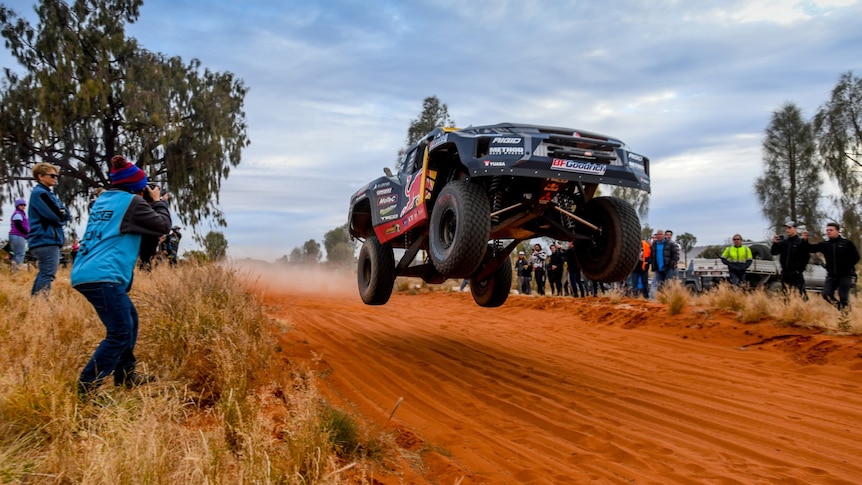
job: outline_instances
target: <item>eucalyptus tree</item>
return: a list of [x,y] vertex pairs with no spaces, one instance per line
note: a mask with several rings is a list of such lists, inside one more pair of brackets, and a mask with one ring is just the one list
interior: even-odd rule
[[423,104],[423,109],[419,116],[411,121],[408,130],[405,146],[400,149],[398,153],[397,167],[400,168],[403,157],[409,147],[435,128],[440,126],[455,127],[455,122],[448,113],[448,108],[446,104],[441,102],[436,96],[429,96],[424,99]]
[[[789,218],[810,228],[819,227],[820,217],[818,209],[822,178],[816,155],[816,145],[812,125],[803,119],[801,111],[794,103],[785,103],[779,110],[774,112],[765,132],[763,143],[763,154],[764,170],[762,175],[756,179],[754,188],[762,207],[762,213],[769,222],[772,229],[778,232]],[[729,210],[733,211],[732,202]]]
[[858,245],[862,236],[862,222],[859,217],[862,212],[862,78],[856,77],[851,71],[841,75],[839,81],[831,94],[831,99],[819,109],[813,122],[820,155],[827,173],[837,184],[841,194],[834,198],[841,214],[835,219],[844,225],[843,235],[854,240]]
[[226,225],[218,205],[220,189],[230,170],[240,163],[242,149],[248,145],[243,104],[247,88],[231,72],[210,72],[196,58],[187,63],[180,58],[147,51],[125,32],[126,25],[136,22],[143,0],[77,0],[72,3],[56,0],[41,0],[34,9],[39,21],[35,27],[8,6],[0,5],[0,31],[20,70],[6,69],[0,85],[0,202],[14,199],[31,180],[31,167],[42,160],[60,167],[61,179],[56,188],[57,195],[80,216],[93,189],[109,185],[108,162],[115,154],[122,154],[142,168],[152,181],[172,191],[170,202],[184,223],[195,228],[204,220]]

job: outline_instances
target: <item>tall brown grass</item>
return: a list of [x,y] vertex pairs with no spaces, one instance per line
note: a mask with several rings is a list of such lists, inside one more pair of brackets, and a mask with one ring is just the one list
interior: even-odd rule
[[[79,372],[105,332],[91,305],[68,285],[68,270],[61,269],[49,298],[30,298],[29,292],[35,272],[0,273],[0,483],[162,484],[211,483],[348,483],[341,469],[352,462],[360,462],[359,473],[354,467],[351,483],[367,475],[363,466],[371,452],[379,452],[378,437],[364,438],[351,417],[327,405],[316,388],[313,376],[307,369],[293,368],[285,382],[267,378],[267,368],[275,351],[260,300],[237,271],[217,266],[183,266],[136,274],[132,297],[140,314],[140,333],[136,354],[140,364],[160,378],[157,383],[127,391],[106,383],[91,401],[81,402],[73,391]],[[287,410],[288,419],[275,419],[269,410],[274,406]]]
[[771,319],[779,325],[818,328],[830,333],[857,335],[862,334],[862,310],[858,310],[859,302],[856,295],[851,295],[851,310],[843,315],[832,305],[826,302],[819,293],[808,292],[808,300],[804,300],[797,292],[791,291],[786,294],[759,289],[746,291],[730,285],[721,285],[700,295],[689,295],[690,304],[729,311],[735,313],[737,320],[743,323],[754,323]]

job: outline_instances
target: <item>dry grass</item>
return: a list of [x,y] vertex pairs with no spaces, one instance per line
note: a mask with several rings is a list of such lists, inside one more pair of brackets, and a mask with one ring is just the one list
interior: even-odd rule
[[[92,401],[81,403],[73,392],[78,374],[105,332],[90,304],[68,285],[68,270],[61,269],[49,298],[30,299],[29,292],[35,272],[0,275],[0,464],[0,483],[166,484],[205,483],[348,483],[338,469],[379,452],[378,438],[366,440],[351,417],[325,405],[308,370],[295,369],[289,383],[262,379],[274,349],[260,301],[234,270],[213,266],[186,266],[175,269],[158,268],[150,275],[137,273],[132,295],[142,320],[136,353],[139,361],[159,377],[158,383],[127,391],[105,384]],[[274,421],[266,411],[274,406],[288,410],[290,418]],[[364,474],[353,469],[351,483]]]
[[683,286],[677,281],[673,280],[663,285],[661,289],[656,292],[656,299],[660,302],[668,305],[668,310],[671,315],[675,315],[681,313],[689,303],[691,295],[688,289]]
[[765,290],[745,291],[729,285],[721,285],[701,295],[691,297],[692,305],[729,311],[736,313],[737,319],[743,323],[755,323],[770,319],[774,320],[778,325],[820,328],[830,333],[856,335],[862,334],[862,310],[858,309],[859,301],[855,295],[851,295],[851,311],[843,315],[832,305],[826,302],[819,293],[809,293],[809,300],[804,300],[797,292],[790,292],[786,295],[782,293],[772,293]]

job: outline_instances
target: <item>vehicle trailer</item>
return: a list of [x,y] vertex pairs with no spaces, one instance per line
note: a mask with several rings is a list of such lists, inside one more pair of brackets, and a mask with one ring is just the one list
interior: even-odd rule
[[[696,258],[689,261],[689,265],[685,270],[677,273],[677,277],[684,286],[694,293],[699,293],[707,291],[723,283],[729,284],[730,276],[728,267],[719,259]],[[746,270],[746,283],[749,288],[764,288],[770,291],[777,291],[781,289],[781,281],[780,268],[777,262],[773,260],[754,259],[751,266]],[[809,264],[804,273],[807,291],[818,292],[822,291],[825,278],[825,270],[822,266],[815,264]]]

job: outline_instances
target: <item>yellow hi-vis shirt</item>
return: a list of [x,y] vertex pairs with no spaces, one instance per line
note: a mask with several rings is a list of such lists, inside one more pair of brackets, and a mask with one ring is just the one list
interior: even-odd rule
[[752,253],[749,247],[745,246],[735,247],[737,246],[729,246],[724,249],[721,257],[726,259],[731,262],[745,262],[749,260],[753,259]]

